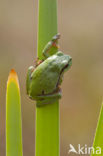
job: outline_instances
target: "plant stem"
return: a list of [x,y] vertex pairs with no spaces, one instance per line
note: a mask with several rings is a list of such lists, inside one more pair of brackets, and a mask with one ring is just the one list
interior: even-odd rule
[[50,104],[49,106],[49,104],[45,106],[39,107],[36,108],[36,156],[59,156],[59,103],[55,102],[57,103]]
[[13,70],[11,70],[8,80],[7,85],[6,103],[6,156],[22,156],[22,136],[21,119],[21,109],[20,96],[20,92],[19,87],[18,78],[15,71]]
[[[44,105],[39,107],[36,104],[36,156],[59,156],[59,102],[57,101],[56,103]],[[41,59],[43,58],[42,54],[42,50],[49,40],[50,41],[53,36],[57,34],[57,0],[39,0],[39,16],[38,35],[38,55],[39,59]]]
[[42,51],[44,47],[48,42],[49,41],[51,40],[53,36],[57,34],[57,0],[39,0],[39,11],[38,26],[38,56],[41,60],[43,58]]

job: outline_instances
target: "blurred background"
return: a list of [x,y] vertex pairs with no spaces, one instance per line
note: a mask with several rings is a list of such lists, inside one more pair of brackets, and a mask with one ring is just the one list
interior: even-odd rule
[[[103,93],[103,0],[85,0],[87,1],[79,0],[58,0],[58,27],[61,34],[61,38],[59,43],[62,51],[66,53],[71,55],[73,59],[73,64],[71,70],[66,73],[64,79],[62,86],[63,93],[63,97],[60,101],[60,126],[61,152],[61,156],[68,156],[69,143],[73,145],[77,148],[77,144],[92,146],[94,136],[98,118],[101,106]],[[5,156],[5,112],[6,90],[6,86],[7,78],[11,68],[14,68],[18,74],[20,83],[21,94],[22,108],[23,140],[24,156],[34,156],[35,152],[35,106],[34,102],[30,100],[26,94],[25,83],[26,74],[28,67],[34,63],[34,59],[36,59],[37,47],[37,0],[11,0],[3,1],[5,0],[0,0],[0,66],[0,155]]]

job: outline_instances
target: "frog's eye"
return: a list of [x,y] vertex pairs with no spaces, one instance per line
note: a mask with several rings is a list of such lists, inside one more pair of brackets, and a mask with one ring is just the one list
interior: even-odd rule
[[62,56],[64,54],[60,51],[58,51],[57,54],[58,56]]

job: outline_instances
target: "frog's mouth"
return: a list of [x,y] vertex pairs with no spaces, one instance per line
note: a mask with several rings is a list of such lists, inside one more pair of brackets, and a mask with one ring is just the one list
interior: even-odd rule
[[69,68],[69,64],[70,63],[66,64],[63,68],[60,73],[61,76],[63,74],[61,73],[65,73],[63,72]]
[[62,74],[63,73],[69,69],[71,67],[72,63],[72,59],[71,57],[66,65],[65,63],[65,65],[62,69],[60,73],[61,76]]

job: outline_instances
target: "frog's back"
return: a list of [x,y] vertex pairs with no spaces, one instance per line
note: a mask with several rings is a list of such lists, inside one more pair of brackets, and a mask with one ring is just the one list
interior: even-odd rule
[[59,72],[57,68],[57,65],[53,59],[52,60],[48,58],[49,59],[47,59],[38,66],[33,72],[31,76],[33,80],[33,83],[31,83],[31,94],[36,94],[34,95],[38,94],[36,95],[40,94],[39,95],[45,94],[49,94],[56,90],[59,76]]

